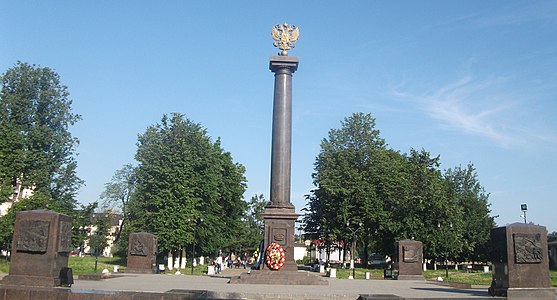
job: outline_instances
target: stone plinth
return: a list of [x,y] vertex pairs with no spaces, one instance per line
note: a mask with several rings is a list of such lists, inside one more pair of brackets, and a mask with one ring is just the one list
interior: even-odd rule
[[423,254],[423,246],[422,242],[414,240],[402,240],[397,243],[396,249],[397,251],[395,269],[398,269],[398,280],[424,280],[422,268]]
[[155,235],[144,232],[139,233],[133,233],[129,235],[129,239],[126,272],[133,273],[156,273],[157,239]]
[[63,268],[67,268],[69,254],[72,249],[71,239],[72,217],[49,210],[33,210],[31,211],[23,211],[17,212],[13,239],[12,244],[12,259],[8,276],[7,276],[0,282],[5,285],[16,285],[38,287],[52,287],[62,285],[60,275]]
[[490,295],[498,296],[502,296],[506,295],[510,298],[523,299],[543,299],[548,298],[555,299],[555,292],[550,288],[548,255],[547,246],[547,231],[545,227],[541,226],[517,223],[506,226],[491,229],[491,241],[493,272],[492,283],[489,289]]
[[[278,208],[266,208],[262,215],[265,221],[265,245],[267,246],[272,243],[275,242],[283,247],[285,254],[285,262],[283,266],[278,272],[291,271],[297,271],[297,266],[294,257],[294,246],[295,222],[299,215],[294,212],[294,209]],[[264,268],[268,268],[268,267],[263,259]]]

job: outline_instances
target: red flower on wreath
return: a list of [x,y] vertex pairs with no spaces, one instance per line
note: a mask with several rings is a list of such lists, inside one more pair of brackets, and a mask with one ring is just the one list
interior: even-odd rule
[[285,259],[285,255],[284,250],[281,245],[275,242],[273,242],[267,247],[266,252],[266,262],[270,269],[274,270],[278,270],[284,265]]

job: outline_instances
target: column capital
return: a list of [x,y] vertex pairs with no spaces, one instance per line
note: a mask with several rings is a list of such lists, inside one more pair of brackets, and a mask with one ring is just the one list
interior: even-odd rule
[[270,59],[269,67],[272,72],[276,72],[277,70],[284,69],[284,68],[289,69],[291,73],[294,73],[297,69],[299,62],[299,58],[296,56],[271,56]]

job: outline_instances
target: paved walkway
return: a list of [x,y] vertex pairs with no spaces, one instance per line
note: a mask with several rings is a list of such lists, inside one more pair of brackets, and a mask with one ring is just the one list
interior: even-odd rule
[[229,277],[241,274],[245,269],[229,269],[216,276],[199,276],[164,274],[153,275],[139,274],[117,274],[114,278],[98,281],[75,280],[72,290],[77,291],[130,291],[163,292],[172,290],[193,291],[207,291],[207,295],[211,298],[222,299],[356,299],[363,294],[370,294],[395,295],[408,299],[494,299],[487,294],[487,287],[476,287],[472,289],[457,289],[438,285],[424,281],[370,280],[359,279],[355,280],[328,278],[329,286],[299,286],[244,284],[228,284]]

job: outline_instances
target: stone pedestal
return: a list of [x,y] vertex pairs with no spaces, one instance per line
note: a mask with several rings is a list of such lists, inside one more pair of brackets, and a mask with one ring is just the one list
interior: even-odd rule
[[126,272],[133,273],[156,273],[157,240],[155,235],[144,232],[134,233],[129,235],[129,239]]
[[395,269],[398,269],[398,280],[424,280],[422,268],[423,254],[423,246],[422,242],[414,240],[402,240],[397,243],[396,250],[397,250],[396,257]]
[[547,242],[547,231],[545,227],[541,226],[517,223],[506,226],[491,229],[491,240],[493,271],[492,283],[489,289],[490,296],[507,296],[508,298],[523,299],[555,299],[555,292],[550,287]]
[[72,217],[49,210],[34,210],[30,211],[23,211],[17,212],[12,246],[12,261],[10,267],[9,274],[0,282],[4,285],[17,285],[39,287],[52,287],[64,284],[61,280],[61,273],[68,265],[68,258],[72,248],[71,239]]
[[[267,246],[272,243],[275,242],[283,247],[285,254],[285,263],[279,271],[297,271],[297,266],[294,257],[294,244],[295,222],[299,215],[294,212],[294,209],[282,208],[266,208],[262,215],[265,221],[265,245]],[[263,259],[264,264],[263,268],[268,268],[268,267]]]

